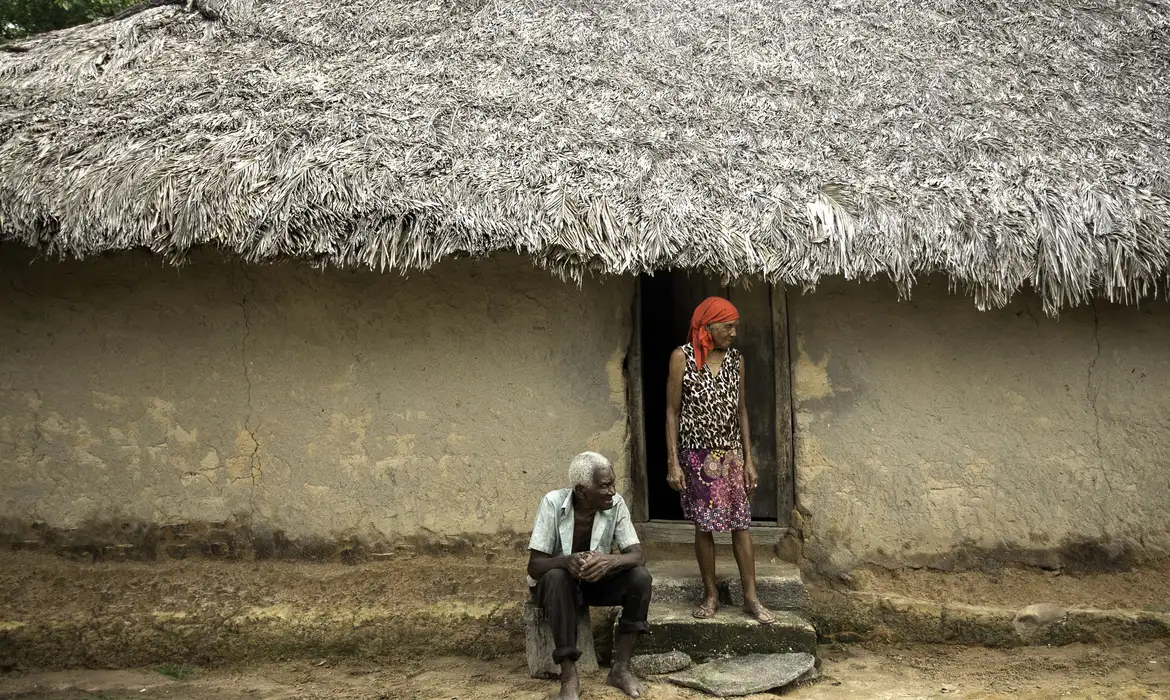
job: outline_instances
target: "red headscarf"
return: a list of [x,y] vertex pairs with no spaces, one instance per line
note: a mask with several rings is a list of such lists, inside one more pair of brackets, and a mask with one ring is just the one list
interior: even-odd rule
[[739,319],[739,313],[735,306],[727,300],[720,297],[709,297],[697,306],[693,314],[690,325],[689,340],[693,347],[697,369],[702,369],[708,354],[714,347],[713,338],[706,328],[707,324],[729,322]]

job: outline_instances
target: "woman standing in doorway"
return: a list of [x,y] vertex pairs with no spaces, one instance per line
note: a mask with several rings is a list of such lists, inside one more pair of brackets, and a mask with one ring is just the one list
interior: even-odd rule
[[719,604],[716,584],[714,532],[731,532],[734,553],[741,578],[745,612],[764,625],[775,621],[775,616],[760,603],[756,591],[754,552],[750,531],[750,502],[759,478],[751,453],[742,353],[731,347],[737,335],[739,316],[737,309],[726,299],[711,296],[696,307],[690,323],[689,342],[673,351],[669,367],[667,414],[668,483],[681,494],[682,512],[695,525],[695,548],[706,597],[692,614],[701,620],[715,616]]

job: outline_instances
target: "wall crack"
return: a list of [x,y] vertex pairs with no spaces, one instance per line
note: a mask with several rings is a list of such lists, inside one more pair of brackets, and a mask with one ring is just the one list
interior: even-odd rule
[[261,423],[255,414],[253,403],[253,389],[248,358],[248,347],[251,336],[251,320],[249,302],[256,289],[255,283],[250,277],[246,267],[241,266],[241,272],[246,284],[240,303],[243,319],[244,330],[240,352],[245,388],[246,412],[244,428],[252,440],[253,448],[249,460],[249,474],[247,478],[251,483],[248,499],[250,515],[254,525],[256,511],[255,500],[257,483],[262,473],[258,463],[258,458],[261,447],[257,435]]
[[[1098,404],[1100,389],[1099,382],[1095,381],[1094,372],[1102,353],[1100,334],[1100,320],[1095,301],[1090,303],[1093,315],[1095,353],[1087,368],[1087,381],[1086,396],[1094,417],[1094,443],[1097,454],[1097,459],[1107,491],[1112,494],[1113,489],[1103,455],[1101,432],[1101,419]],[[1098,502],[1103,521],[1102,527],[1109,519],[1103,500]]]
[[35,405],[33,411],[33,419],[32,424],[34,437],[34,441],[32,447],[32,455],[35,463],[39,465],[44,462],[47,458],[45,451],[47,440],[42,428],[42,416],[41,409],[43,406],[43,401],[39,389],[33,389]]

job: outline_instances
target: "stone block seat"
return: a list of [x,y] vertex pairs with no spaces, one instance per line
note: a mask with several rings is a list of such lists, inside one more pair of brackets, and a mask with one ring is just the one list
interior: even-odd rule
[[[523,619],[525,630],[525,641],[526,657],[530,676],[534,678],[560,678],[560,667],[553,660],[552,656],[556,646],[544,611],[532,601],[527,601],[524,606]],[[578,634],[577,647],[583,653],[576,663],[580,673],[585,674],[597,671],[599,666],[594,641],[589,608],[585,606],[579,610],[577,625]]]

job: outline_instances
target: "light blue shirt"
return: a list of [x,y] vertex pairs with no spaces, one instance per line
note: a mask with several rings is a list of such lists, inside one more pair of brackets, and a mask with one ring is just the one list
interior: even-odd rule
[[[572,553],[574,522],[574,510],[572,500],[573,489],[567,488],[550,492],[544,496],[538,509],[528,549],[554,556],[565,556]],[[620,495],[614,494],[613,505],[609,510],[597,512],[594,517],[590,541],[590,550],[604,554],[612,553],[615,540],[619,551],[640,543],[632,522],[628,507]],[[535,586],[537,582],[528,576],[529,587]]]

